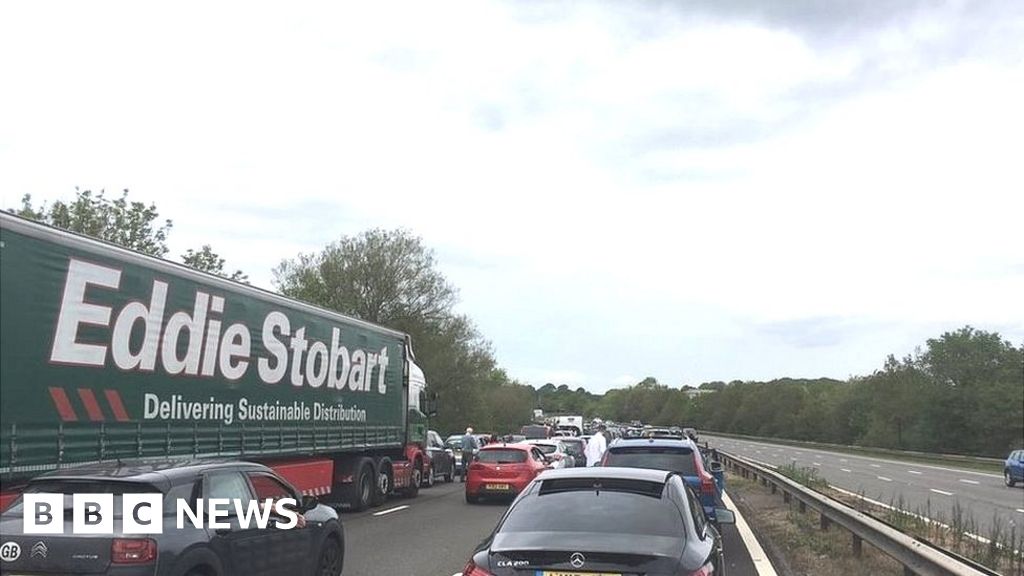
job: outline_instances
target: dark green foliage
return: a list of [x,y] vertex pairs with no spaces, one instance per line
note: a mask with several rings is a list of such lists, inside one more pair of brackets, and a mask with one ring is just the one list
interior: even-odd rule
[[57,201],[50,205],[42,204],[37,208],[32,205],[31,195],[23,196],[21,208],[8,210],[13,214],[45,223],[57,227],[104,240],[151,255],[161,257],[167,254],[166,237],[172,226],[171,220],[165,220],[162,226],[157,222],[159,215],[154,204],[147,206],[140,202],[127,201],[128,189],[124,190],[121,196],[112,200],[105,197],[105,190],[95,194],[88,190],[83,191],[76,188],[76,198],[70,202]]
[[531,421],[536,392],[511,380],[497,367],[489,343],[481,336],[468,318],[453,311],[458,294],[437,269],[432,251],[424,246],[421,239],[404,230],[388,231],[378,229],[342,238],[319,253],[304,254],[283,262],[275,270],[275,283],[282,294],[408,333],[412,338],[416,361],[424,371],[431,389],[438,394],[438,417],[431,425],[443,433],[458,432],[470,424],[479,432],[506,434]]
[[706,429],[750,435],[920,451],[1000,456],[1024,445],[1024,348],[1017,348],[995,334],[966,327],[927,341],[927,349],[916,357],[899,360],[890,355],[883,368],[870,375],[845,382],[827,379],[813,380],[782,379],[769,382],[732,382],[717,392],[699,397],[691,413],[695,424]]
[[210,245],[206,244],[198,251],[189,248],[182,258],[182,263],[195,269],[224,277],[239,282],[248,283],[248,276],[238,269],[230,275],[224,272],[224,268],[225,260],[213,251]]

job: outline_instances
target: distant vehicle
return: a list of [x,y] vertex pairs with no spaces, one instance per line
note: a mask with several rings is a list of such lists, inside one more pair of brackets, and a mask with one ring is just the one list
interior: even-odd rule
[[1024,450],[1014,450],[1006,459],[1004,467],[1004,481],[1007,487],[1013,487],[1018,482],[1024,482]]
[[455,434],[448,436],[445,440],[445,446],[453,451],[454,470],[457,475],[461,474],[462,468],[462,463],[461,440],[464,434]]
[[437,432],[432,430],[427,430],[426,447],[429,462],[426,466],[423,475],[423,486],[433,486],[438,476],[446,482],[452,482],[456,473],[454,451],[446,446]]
[[547,458],[551,463],[553,469],[568,468],[576,467],[575,457],[571,454],[567,445],[559,439],[552,438],[548,440],[527,440],[526,443],[536,446]]
[[[462,576],[501,574],[644,574],[648,576],[662,576],[723,574],[725,569],[721,536],[715,526],[707,521],[695,496],[678,475],[662,471],[636,469],[588,467],[544,472],[522,492],[490,535],[476,548]],[[734,523],[732,511],[723,509],[717,513],[721,524]]]
[[521,428],[521,434],[528,439],[545,439],[551,436],[551,427],[544,425],[528,425]]
[[586,467],[586,455],[585,457],[586,442],[580,437],[558,437],[557,439],[564,444],[568,453],[574,458],[574,467]]
[[558,416],[555,420],[555,430],[561,430],[568,431],[577,436],[582,435],[584,431],[583,417],[574,415],[572,416]]
[[721,496],[721,487],[713,475],[705,469],[702,455],[695,443],[687,439],[661,438],[618,439],[610,444],[602,461],[601,466],[645,468],[670,471],[681,475],[700,498],[705,513],[713,522],[717,522],[716,512]]
[[[3,558],[2,574],[88,574],[164,576],[230,574],[281,574],[337,576],[342,572],[344,557],[344,535],[338,513],[309,496],[303,497],[296,488],[271,469],[259,464],[227,460],[209,461],[135,461],[105,462],[58,470],[32,479],[25,488],[25,493],[64,493],[67,510],[72,506],[71,495],[84,492],[114,494],[114,507],[119,511],[125,494],[162,492],[165,496],[162,534],[129,535],[116,532],[112,534],[72,535],[72,515],[65,514],[64,536],[23,535],[23,504],[20,496],[0,518],[0,531],[4,541],[19,544],[23,552],[16,559]],[[233,515],[224,520],[233,527],[227,529],[177,528],[177,499],[187,499],[194,510],[199,498],[237,498],[247,502],[293,498],[299,504],[294,511],[302,516],[302,522],[289,530],[269,524],[263,529],[252,525],[244,530]],[[45,553],[35,554],[35,548],[41,540],[46,545]]]
[[696,429],[691,427],[686,427],[682,429],[682,433],[687,437],[696,442],[698,441],[698,437]]
[[465,491],[465,500],[469,503],[476,503],[483,497],[510,497],[518,494],[541,472],[550,468],[548,460],[538,447],[524,443],[518,444],[495,444],[482,448],[469,465]]
[[677,428],[675,429],[648,427],[643,430],[642,435],[645,438],[661,438],[682,439],[684,438],[683,431]]

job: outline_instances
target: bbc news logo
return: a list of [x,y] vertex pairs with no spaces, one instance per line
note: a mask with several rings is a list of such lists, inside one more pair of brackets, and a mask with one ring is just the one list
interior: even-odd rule
[[[120,510],[115,510],[114,494],[92,493],[72,494],[71,522],[73,534],[115,534],[115,514],[120,511],[120,534],[162,534],[164,529],[164,496],[159,493],[127,493],[120,496],[121,504]],[[232,529],[233,523],[226,520],[231,516],[241,529],[257,528],[265,529],[274,521],[273,526],[278,529],[291,529],[298,525],[298,514],[293,510],[297,503],[294,498],[268,499],[264,501],[220,498],[200,499],[192,506],[188,500],[177,499],[175,513],[175,527],[180,530],[187,527],[218,529]],[[65,495],[57,493],[25,493],[23,497],[23,533],[27,535],[52,535],[65,533]]]

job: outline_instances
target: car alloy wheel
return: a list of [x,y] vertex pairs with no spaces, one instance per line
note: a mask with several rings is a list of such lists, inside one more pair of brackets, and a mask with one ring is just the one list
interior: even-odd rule
[[318,576],[339,576],[342,572],[342,555],[339,543],[333,538],[328,537],[325,541],[321,550],[320,559],[317,572]]

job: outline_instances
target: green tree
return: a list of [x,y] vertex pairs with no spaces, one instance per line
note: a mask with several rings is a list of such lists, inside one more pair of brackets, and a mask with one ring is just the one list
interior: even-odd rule
[[417,362],[423,369],[430,387],[439,397],[438,417],[434,424],[440,431],[453,432],[471,425],[482,431],[485,425],[478,420],[489,412],[489,390],[494,384],[496,364],[489,343],[484,340],[468,318],[452,311],[457,299],[457,291],[437,269],[433,254],[419,238],[404,230],[389,231],[376,229],[353,236],[346,236],[317,253],[301,254],[293,259],[283,261],[274,271],[276,287],[285,295],[408,333],[412,337]]
[[22,207],[8,210],[13,214],[45,223],[52,226],[83,234],[161,258],[168,252],[166,237],[172,226],[171,220],[165,220],[161,226],[155,204],[146,205],[141,202],[129,202],[127,188],[119,198],[108,199],[102,189],[97,195],[87,189],[83,191],[76,187],[76,197],[72,202],[56,201],[49,205],[41,204],[37,207],[33,206],[31,196],[27,194],[22,198]]
[[204,244],[198,252],[190,248],[182,257],[182,262],[186,265],[199,270],[227,278],[235,281],[248,283],[248,275],[244,274],[241,270],[236,270],[230,274],[225,273],[224,268],[225,260],[212,250],[210,244]]

